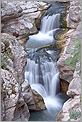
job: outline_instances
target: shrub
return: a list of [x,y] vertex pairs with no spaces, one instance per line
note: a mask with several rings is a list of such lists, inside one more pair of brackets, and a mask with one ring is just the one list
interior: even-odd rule
[[81,117],[81,112],[78,110],[74,110],[70,111],[70,115],[69,113],[70,119],[78,120],[77,119]]

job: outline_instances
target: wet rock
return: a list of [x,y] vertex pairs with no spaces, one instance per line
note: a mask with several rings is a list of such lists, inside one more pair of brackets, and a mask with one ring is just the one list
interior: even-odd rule
[[69,0],[58,0],[58,1],[63,3],[64,2],[69,2]]
[[45,110],[46,108],[44,101],[41,95],[37,93],[37,92],[33,90],[33,95],[36,107],[36,110]]
[[36,108],[33,96],[32,91],[30,85],[26,85],[28,86],[23,87],[23,91],[22,95],[23,93],[23,98],[26,103],[28,106],[29,110],[35,110]]
[[68,82],[60,78],[60,90],[61,92],[66,94],[68,90],[69,84]]
[[35,18],[35,24],[37,29],[40,30],[41,19],[40,18],[36,19],[38,18]]
[[22,89],[25,90],[23,92],[23,96],[24,100],[28,106],[29,110],[33,111],[32,110],[38,111],[39,110],[44,110],[46,108],[45,105],[44,101],[41,95],[40,95],[35,91],[31,89],[30,85],[26,85],[28,86],[24,86],[26,87]]
[[[68,29],[58,29],[56,32],[55,37],[54,37],[56,40],[56,47],[61,50],[61,53],[62,53],[66,45],[66,38]],[[60,54],[60,55],[61,55],[62,54]]]
[[69,83],[70,83],[73,78],[74,69],[73,71],[69,66],[63,65],[57,67],[59,67],[60,74],[60,78],[63,79]]

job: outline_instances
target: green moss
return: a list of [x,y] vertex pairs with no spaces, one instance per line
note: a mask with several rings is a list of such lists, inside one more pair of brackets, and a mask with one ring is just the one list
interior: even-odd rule
[[76,61],[77,63],[80,59],[80,42],[77,40],[76,42],[73,50],[69,49],[71,50],[71,54],[69,54],[73,56],[69,58],[65,61],[65,65],[66,64],[75,69],[76,65]]
[[2,69],[6,69],[7,64],[7,60],[9,59],[6,58],[8,57],[3,54],[1,54],[1,67]]
[[60,28],[67,28],[67,23],[66,18],[67,14],[66,13],[62,13],[64,14],[61,14],[60,19],[60,24],[61,22]]
[[81,112],[79,110],[74,110],[70,111],[70,115],[69,113],[70,119],[78,120],[76,119],[80,118],[81,114]]
[[9,62],[8,59],[11,59],[13,62],[13,58],[14,58],[10,48],[8,48],[10,47],[6,48],[5,52],[1,54],[1,67],[2,69],[6,69],[6,65],[7,66]]
[[61,40],[65,38],[66,34],[68,31],[68,29],[61,29],[57,31],[55,35],[55,39],[57,40]]
[[6,50],[5,55],[9,56],[7,57],[10,58],[12,61],[13,59],[13,55],[10,48],[8,47]]
[[28,32],[24,34],[23,37],[23,38],[27,38],[28,37],[30,32]]

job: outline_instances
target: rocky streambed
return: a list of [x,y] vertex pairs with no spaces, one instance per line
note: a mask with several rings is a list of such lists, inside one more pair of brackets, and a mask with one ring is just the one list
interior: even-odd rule
[[[66,94],[71,98],[65,102],[62,109],[57,115],[55,118],[55,114],[53,120],[63,121],[74,120],[79,120],[81,111],[80,106],[81,105],[80,100],[81,91],[80,84],[81,80],[80,75],[80,54],[79,56],[80,48],[80,40],[79,38],[81,33],[80,30],[80,12],[81,10],[80,5],[78,1],[67,2],[65,1],[61,2],[57,2],[51,5],[50,3],[34,1],[20,1],[22,2],[16,1],[12,2],[4,1],[1,4],[1,23],[2,27],[1,32],[2,30],[1,39],[1,107],[2,105],[1,116],[2,120],[7,121],[19,120],[22,121],[29,120],[30,116],[30,111],[38,111],[45,110],[46,108],[44,101],[41,95],[36,92],[37,91],[31,89],[30,85],[26,82],[25,81],[24,75],[25,71],[25,67],[28,61],[27,58],[27,54],[25,50],[26,41],[29,39],[29,35],[32,35],[38,33],[43,15],[50,13],[51,13],[51,15],[56,7],[57,11],[60,8],[57,8],[56,4],[63,5],[62,10],[63,8],[63,13],[61,13],[61,26],[60,26],[62,31],[58,31],[56,36],[55,34],[56,41],[57,40],[54,48],[58,49],[60,53],[58,54],[57,63],[59,69],[60,75],[60,91]],[[61,12],[61,8],[59,11]]]

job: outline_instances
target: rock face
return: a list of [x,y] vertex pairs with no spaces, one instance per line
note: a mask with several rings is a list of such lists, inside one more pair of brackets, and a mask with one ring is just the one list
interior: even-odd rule
[[1,119],[5,121],[27,121],[29,119],[30,115],[29,109],[30,110],[40,110],[45,109],[45,106],[43,98],[37,93],[33,92],[31,88],[24,80],[24,70],[27,59],[26,61],[26,53],[23,48],[19,43],[16,38],[16,37],[13,36],[5,33],[2,33],[1,36],[1,104],[2,108],[1,115]]
[[69,84],[69,85],[66,92],[67,92],[67,95],[71,98],[65,102],[61,111],[58,113],[57,118],[56,120],[59,121],[79,121],[81,116],[81,77],[80,60],[80,39],[81,31],[80,26],[81,28],[80,21],[80,3],[79,5],[78,1],[73,1],[71,2],[70,3],[70,7],[69,12],[67,18],[67,24],[69,28],[71,28],[72,29],[68,31],[66,35],[66,42],[62,53],[61,54],[59,59],[57,63],[59,67],[60,73],[60,77],[63,81],[63,82],[67,81]]
[[[49,6],[50,5],[44,2],[32,1],[11,1],[13,2],[6,1],[2,1],[1,6],[1,17],[2,27],[1,31],[2,29],[2,33],[6,33],[11,34],[21,40],[18,41],[22,44],[25,43],[28,38],[29,34],[33,34],[38,32],[38,29],[40,25],[40,19],[43,14]],[[37,19],[37,24],[36,22]]]
[[76,28],[78,25],[78,21],[79,23],[81,19],[80,18],[81,7],[80,6],[79,1],[74,1],[70,2],[69,15],[68,13],[67,20],[67,27],[70,28]]
[[[46,109],[46,108],[43,98],[40,96],[42,95],[40,95],[35,91],[33,89],[33,93],[35,104],[36,108],[34,109],[38,111],[38,110],[42,110]],[[32,108],[32,110],[33,110],[33,109]]]
[[65,102],[62,109],[57,116],[57,121],[76,121],[74,120],[79,121],[80,120],[81,114],[81,78],[80,77],[76,72],[75,70],[74,74],[73,79],[69,85],[67,93],[68,96],[70,96],[70,99]]
[[5,121],[28,121],[30,116],[30,112],[29,111],[33,110],[38,111],[36,110],[41,110],[46,109],[43,98],[37,93],[31,89],[31,88],[24,80],[24,76],[25,66],[27,62],[26,56],[26,52],[25,52],[23,47],[19,44],[24,44],[28,38],[29,34],[33,34],[38,32],[38,30],[40,27],[41,18],[44,13],[49,6],[50,5],[44,2],[32,1],[20,1],[22,2],[16,1],[11,1],[13,2],[6,1],[2,1],[1,6],[1,29],[2,33],[1,36],[1,86],[2,84],[1,91],[1,104],[2,108],[1,115],[1,119]]

